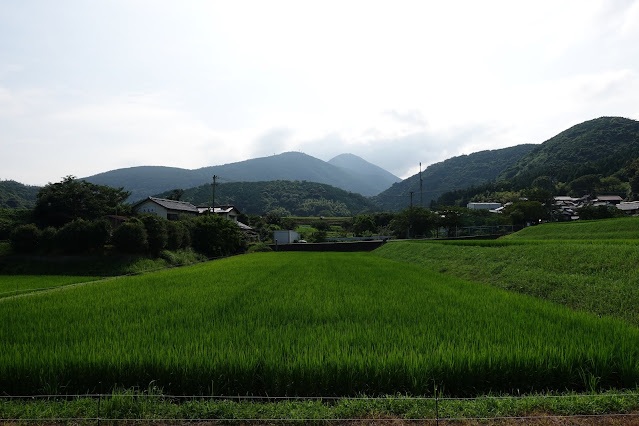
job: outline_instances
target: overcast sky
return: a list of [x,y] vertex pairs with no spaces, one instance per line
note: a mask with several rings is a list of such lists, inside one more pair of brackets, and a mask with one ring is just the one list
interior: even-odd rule
[[82,177],[113,169],[142,165],[163,165],[193,169],[297,150],[324,160],[345,152],[353,153],[404,178],[416,173],[420,160],[424,166],[457,155],[527,143],[540,143],[575,124],[604,115],[639,119],[639,1],[618,0],[482,1],[248,1],[115,1],[60,1],[0,0],[0,179],[38,185],[54,182],[69,174]]

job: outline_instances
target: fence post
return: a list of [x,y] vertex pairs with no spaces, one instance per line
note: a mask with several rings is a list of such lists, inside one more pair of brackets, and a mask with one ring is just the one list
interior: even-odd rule
[[97,418],[97,422],[98,426],[100,425],[101,419],[101,411],[100,413],[101,405],[101,398],[102,394],[99,394],[98,405]]
[[439,425],[439,419],[438,400],[438,396],[437,387],[435,384],[435,395],[436,421],[436,425]]

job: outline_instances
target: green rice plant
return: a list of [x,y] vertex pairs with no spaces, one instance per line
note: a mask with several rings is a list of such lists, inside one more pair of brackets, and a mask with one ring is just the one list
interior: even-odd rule
[[56,275],[52,276],[40,275],[0,275],[0,298],[14,296],[36,291],[41,291],[67,285],[98,280],[101,277],[81,276],[70,276]]
[[552,240],[537,241],[521,240],[498,240],[481,242],[395,242],[387,244],[374,252],[377,256],[422,266],[427,269],[552,301],[578,310],[582,310],[605,316],[615,316],[639,326],[639,311],[635,308],[639,302],[639,251],[637,245],[625,239],[614,245],[611,241],[592,240],[585,242],[571,240],[560,242]]
[[639,239],[639,217],[628,217],[611,219],[582,221],[555,223],[548,223],[540,225],[528,227],[518,232],[509,235],[501,238],[516,240],[514,239],[552,239],[556,240],[565,239]]
[[0,301],[0,389],[9,394],[108,391],[114,388],[145,388],[152,383],[173,394],[291,395],[430,394],[435,383],[446,395],[475,395],[490,392],[519,392],[589,389],[584,377],[596,377],[599,388],[634,388],[639,380],[639,330],[618,320],[596,317],[537,299],[473,283],[367,253],[303,253],[286,252],[252,254],[181,268],[116,279],[66,290]]

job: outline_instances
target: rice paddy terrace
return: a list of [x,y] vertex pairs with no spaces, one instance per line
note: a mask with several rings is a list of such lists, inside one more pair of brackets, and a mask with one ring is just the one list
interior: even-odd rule
[[[173,394],[309,395],[338,396],[397,394],[428,395],[436,385],[448,395],[471,396],[493,392],[578,391],[596,388],[635,388],[639,380],[639,332],[634,311],[638,295],[622,282],[636,277],[638,260],[634,237],[626,235],[615,242],[593,239],[572,242],[536,239],[529,235],[494,242],[466,243],[390,243],[373,253],[258,253],[169,270],[70,287],[54,291],[0,299],[0,389],[9,394],[107,392],[119,388],[146,388],[151,384]],[[625,290],[624,298],[614,299],[602,314],[593,299],[609,286],[607,294]],[[557,290],[558,282],[542,277],[545,268],[547,275],[559,273],[580,275],[570,286]],[[579,297],[566,296],[578,288],[578,280],[587,277]]]

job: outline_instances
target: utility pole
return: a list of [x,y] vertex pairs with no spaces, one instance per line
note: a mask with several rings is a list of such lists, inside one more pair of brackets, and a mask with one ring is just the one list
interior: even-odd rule
[[413,196],[414,192],[410,190],[410,199],[409,218],[409,225],[407,235],[408,238],[411,238],[411,232],[413,225]]
[[419,163],[420,167],[419,175],[420,189],[420,207],[424,208],[423,207],[423,192],[422,187],[423,183],[422,176],[421,162]]
[[212,199],[210,213],[216,213],[214,212],[215,204],[215,194],[216,180],[218,176],[214,175],[213,175],[212,194]]

